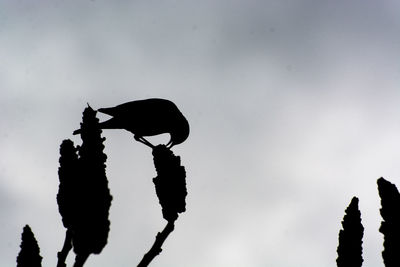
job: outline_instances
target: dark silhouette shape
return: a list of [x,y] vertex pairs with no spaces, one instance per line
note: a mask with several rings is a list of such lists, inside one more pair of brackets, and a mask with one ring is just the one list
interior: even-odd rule
[[58,262],[57,267],[64,267],[66,266],[65,262],[69,252],[72,247],[72,227],[74,223],[78,219],[75,212],[76,208],[79,204],[79,199],[75,197],[76,188],[79,187],[78,166],[78,161],[77,150],[71,140],[64,140],[60,147],[60,157],[59,161],[60,165],[58,172],[59,178],[59,190],[57,196],[57,201],[63,224],[66,229],[66,234],[64,244],[62,249],[58,254]]
[[105,138],[101,138],[101,131],[99,125],[99,121],[96,117],[96,112],[89,106],[83,111],[83,121],[81,124],[81,130],[82,146],[77,148],[79,157],[76,156],[76,150],[73,144],[70,140],[65,140],[62,144],[60,150],[61,153],[59,174],[60,182],[59,192],[57,198],[60,213],[62,216],[64,226],[67,228],[66,239],[63,250],[59,254],[59,266],[65,266],[65,259],[70,248],[71,240],[76,257],[74,267],[82,267],[90,254],[99,254],[107,243],[108,236],[110,225],[108,218],[112,197],[109,190],[105,169],[105,164],[107,157],[103,152]]
[[109,191],[105,168],[105,164],[107,156],[103,153],[105,138],[101,138],[101,131],[99,127],[99,121],[96,117],[96,112],[89,106],[83,111],[83,121],[81,124],[81,130],[82,146],[78,148],[79,160],[79,174],[80,182],[76,194],[79,199],[79,204],[76,208],[78,217],[72,228],[72,238],[74,251],[76,254],[75,267],[81,267],[91,253],[99,254],[106,245],[110,226],[110,222],[108,218],[112,197]]
[[361,267],[363,262],[362,253],[362,241],[364,229],[361,220],[361,214],[358,207],[358,203],[359,201],[357,197],[353,197],[349,205],[345,211],[345,214],[342,223],[343,230],[340,230],[339,235],[339,244],[337,249],[338,257],[336,260],[338,267]]
[[383,220],[380,227],[379,231],[384,235],[384,249],[382,253],[383,260],[386,267],[396,267],[400,266],[400,199],[400,195],[395,185],[391,183],[383,178],[379,178],[377,181],[379,194],[381,199],[381,206],[380,213]]
[[[100,123],[100,129],[124,129],[133,133],[136,140],[145,144],[153,148],[154,146],[143,137],[146,136],[152,136],[165,133],[169,133],[171,138],[167,145],[170,148],[185,141],[189,134],[189,123],[173,102],[164,99],[152,98],[153,99],[140,100],[129,102],[110,108],[100,108],[98,111],[114,117],[104,122]],[[82,130],[81,129],[74,131],[74,134],[79,134]]]
[[[153,259],[162,251],[162,246],[169,235],[174,229],[174,224],[180,214],[186,210],[186,170],[181,164],[180,157],[173,154],[170,148],[185,141],[189,134],[189,125],[186,119],[174,104],[170,101],[162,99],[148,99],[130,102],[111,108],[98,109],[99,111],[114,116],[110,120],[100,123],[96,116],[96,112],[89,106],[84,110],[80,129],[73,133],[81,135],[82,145],[76,147],[70,139],[64,140],[60,146],[60,153],[58,174],[59,178],[59,190],[57,194],[57,203],[63,224],[66,229],[65,241],[61,250],[57,255],[58,259],[57,267],[66,267],[66,258],[72,248],[76,255],[74,267],[83,267],[90,254],[99,254],[106,245],[110,228],[110,222],[108,218],[112,199],[109,188],[105,170],[107,157],[103,151],[105,138],[101,137],[102,129],[125,129],[132,132],[137,140],[153,148],[154,163],[157,174],[153,181],[158,199],[162,209],[162,214],[167,223],[164,229],[156,235],[155,242],[137,266],[141,267],[148,266]],[[18,266],[24,267],[41,266],[41,258],[37,242],[27,224],[22,235],[21,251],[17,258]],[[167,144],[154,146],[143,137],[150,136],[169,132],[171,138]]]
[[158,198],[162,208],[163,217],[168,221],[175,221],[178,217],[178,213],[181,213],[185,211],[185,199],[187,194],[186,185],[186,175],[185,168],[181,166],[180,157],[173,154],[173,152],[164,145],[157,145],[153,150],[154,164],[158,175],[153,180]]
[[174,229],[174,222],[178,217],[178,213],[182,213],[186,210],[185,205],[186,207],[185,199],[187,194],[186,185],[186,174],[185,169],[181,164],[179,156],[175,156],[171,150],[164,145],[157,145],[153,149],[154,164],[158,175],[153,180],[158,198],[162,208],[162,212],[163,216],[168,222],[164,230],[156,235],[156,239],[150,250],[145,255],[137,267],[143,267],[148,265],[162,250],[162,245],[168,236]]
[[162,246],[164,242],[168,236],[174,229],[174,222],[170,220],[165,227],[162,232],[157,233],[155,242],[154,243],[151,248],[144,256],[141,261],[137,266],[138,267],[144,267],[148,266],[153,259],[158,255],[160,254],[162,250]]
[[23,229],[21,245],[20,244],[21,249],[18,256],[17,257],[17,267],[41,267],[41,264],[42,258],[40,255],[40,250],[37,242],[28,224]]

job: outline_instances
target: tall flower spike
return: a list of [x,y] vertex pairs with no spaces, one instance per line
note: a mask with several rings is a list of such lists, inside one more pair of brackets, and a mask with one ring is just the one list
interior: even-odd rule
[[353,197],[348,207],[345,211],[345,214],[342,222],[343,230],[340,230],[339,235],[339,244],[337,249],[338,257],[336,261],[338,267],[361,267],[363,262],[362,253],[362,241],[364,228],[361,222],[361,214],[358,208],[358,203],[359,201],[357,197]]
[[168,222],[164,229],[156,235],[156,239],[153,245],[150,249],[144,256],[137,267],[143,267],[148,266],[153,259],[162,251],[162,246],[167,237],[174,229],[174,221],[178,218],[178,214],[184,212],[186,209],[185,199],[187,194],[186,185],[186,175],[185,168],[181,166],[180,157],[173,154],[171,150],[164,145],[159,145],[153,148],[154,163],[157,173],[157,177],[153,178],[157,195],[162,208],[162,212],[163,216]]
[[400,216],[400,195],[395,185],[391,183],[383,178],[379,178],[377,182],[378,184],[378,189],[381,200],[381,207],[380,212],[383,220],[380,227],[379,231],[384,235],[384,250],[382,253],[383,260],[386,267],[396,267],[400,266]]
[[79,187],[78,167],[78,160],[77,151],[72,141],[70,140],[64,140],[60,147],[60,157],[59,161],[60,165],[58,172],[59,178],[59,190],[57,196],[57,201],[60,215],[62,216],[62,221],[65,228],[67,229],[64,244],[62,249],[58,254],[58,260],[57,267],[64,267],[66,266],[65,262],[69,252],[72,247],[72,226],[77,219],[76,216],[76,210],[78,205],[75,193],[77,188]]
[[74,209],[76,206],[76,199],[74,195],[76,186],[78,185],[79,181],[77,177],[78,171],[78,158],[76,148],[71,140],[64,140],[60,147],[60,158],[59,160],[60,166],[58,170],[59,180],[59,190],[57,196],[57,201],[59,209],[59,212],[62,217],[62,221],[65,228],[70,228],[73,223],[74,217]]
[[82,266],[90,254],[99,254],[107,243],[108,235],[110,228],[110,222],[108,217],[112,199],[108,186],[108,181],[106,175],[106,167],[105,163],[107,158],[103,151],[105,138],[101,138],[101,131],[99,127],[99,121],[96,117],[96,112],[89,106],[83,111],[83,121],[81,124],[81,130],[82,146],[78,148],[79,158],[79,176],[80,182],[76,189],[76,197],[78,200],[78,205],[76,209],[77,219],[72,228],[72,239],[74,250],[76,254],[75,267]]
[[185,169],[181,164],[179,156],[175,156],[171,150],[164,145],[159,145],[153,148],[154,164],[158,175],[153,180],[158,198],[162,208],[163,217],[168,221],[175,221],[178,217],[178,213],[182,213],[186,210],[185,205],[186,207],[185,199],[187,194],[186,185],[186,174]]
[[17,258],[17,267],[41,267],[41,264],[42,258],[40,255],[40,250],[37,242],[28,224],[23,229],[21,245],[20,244],[21,249]]

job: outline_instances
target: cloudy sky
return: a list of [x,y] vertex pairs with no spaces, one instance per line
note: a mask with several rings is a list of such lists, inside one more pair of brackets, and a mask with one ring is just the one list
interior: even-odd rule
[[[201,1],[165,0],[127,1],[1,0],[0,5],[0,235],[0,266],[15,266],[23,226],[29,223],[39,243],[44,266],[56,266],[56,253],[61,249],[65,231],[57,206],[59,144],[68,137],[78,145],[81,141],[71,133],[79,126],[82,112],[88,102],[93,108],[108,107],[132,100],[158,97],[173,100],[188,119],[191,126],[191,135],[187,141],[173,149],[187,169],[187,212],[181,215],[160,256],[155,259],[151,266],[238,267],[335,267],[337,239],[345,209],[354,195],[359,197],[364,228],[364,267],[384,266],[380,256],[383,239],[378,231],[380,220],[376,179],[382,176],[400,186],[400,6],[398,1],[347,0],[331,1],[294,0],[278,1],[237,0]],[[135,266],[154,241],[155,234],[165,226],[152,181],[155,174],[150,149],[135,141],[129,132],[108,130],[102,133],[106,137],[107,171],[113,201],[110,213],[111,227],[108,244],[100,255],[91,256],[85,267]],[[156,142],[166,142],[168,135],[151,139]],[[72,253],[68,262],[73,263]],[[101,120],[108,118],[99,114]]]

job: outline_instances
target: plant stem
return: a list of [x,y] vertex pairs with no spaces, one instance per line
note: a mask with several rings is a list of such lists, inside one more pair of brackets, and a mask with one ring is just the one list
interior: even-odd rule
[[137,266],[138,267],[144,267],[148,266],[153,259],[162,251],[162,246],[164,242],[168,236],[174,229],[174,221],[168,221],[167,225],[165,227],[162,231],[162,232],[157,233],[155,241],[153,245],[149,251],[145,254],[141,261]]
[[57,267],[66,267],[66,263],[65,262],[69,252],[72,248],[72,235],[70,230],[67,230],[63,247],[61,251],[57,253],[58,260],[57,265]]
[[89,256],[89,254],[78,254],[77,256],[76,254],[75,262],[73,266],[74,267],[82,267],[88,258]]

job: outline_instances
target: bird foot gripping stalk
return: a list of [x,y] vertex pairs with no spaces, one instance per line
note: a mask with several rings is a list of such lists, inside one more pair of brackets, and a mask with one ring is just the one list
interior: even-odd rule
[[142,143],[148,146],[153,149],[154,149],[155,146],[152,144],[147,140],[143,137],[142,136],[134,135],[134,139],[137,141]]

